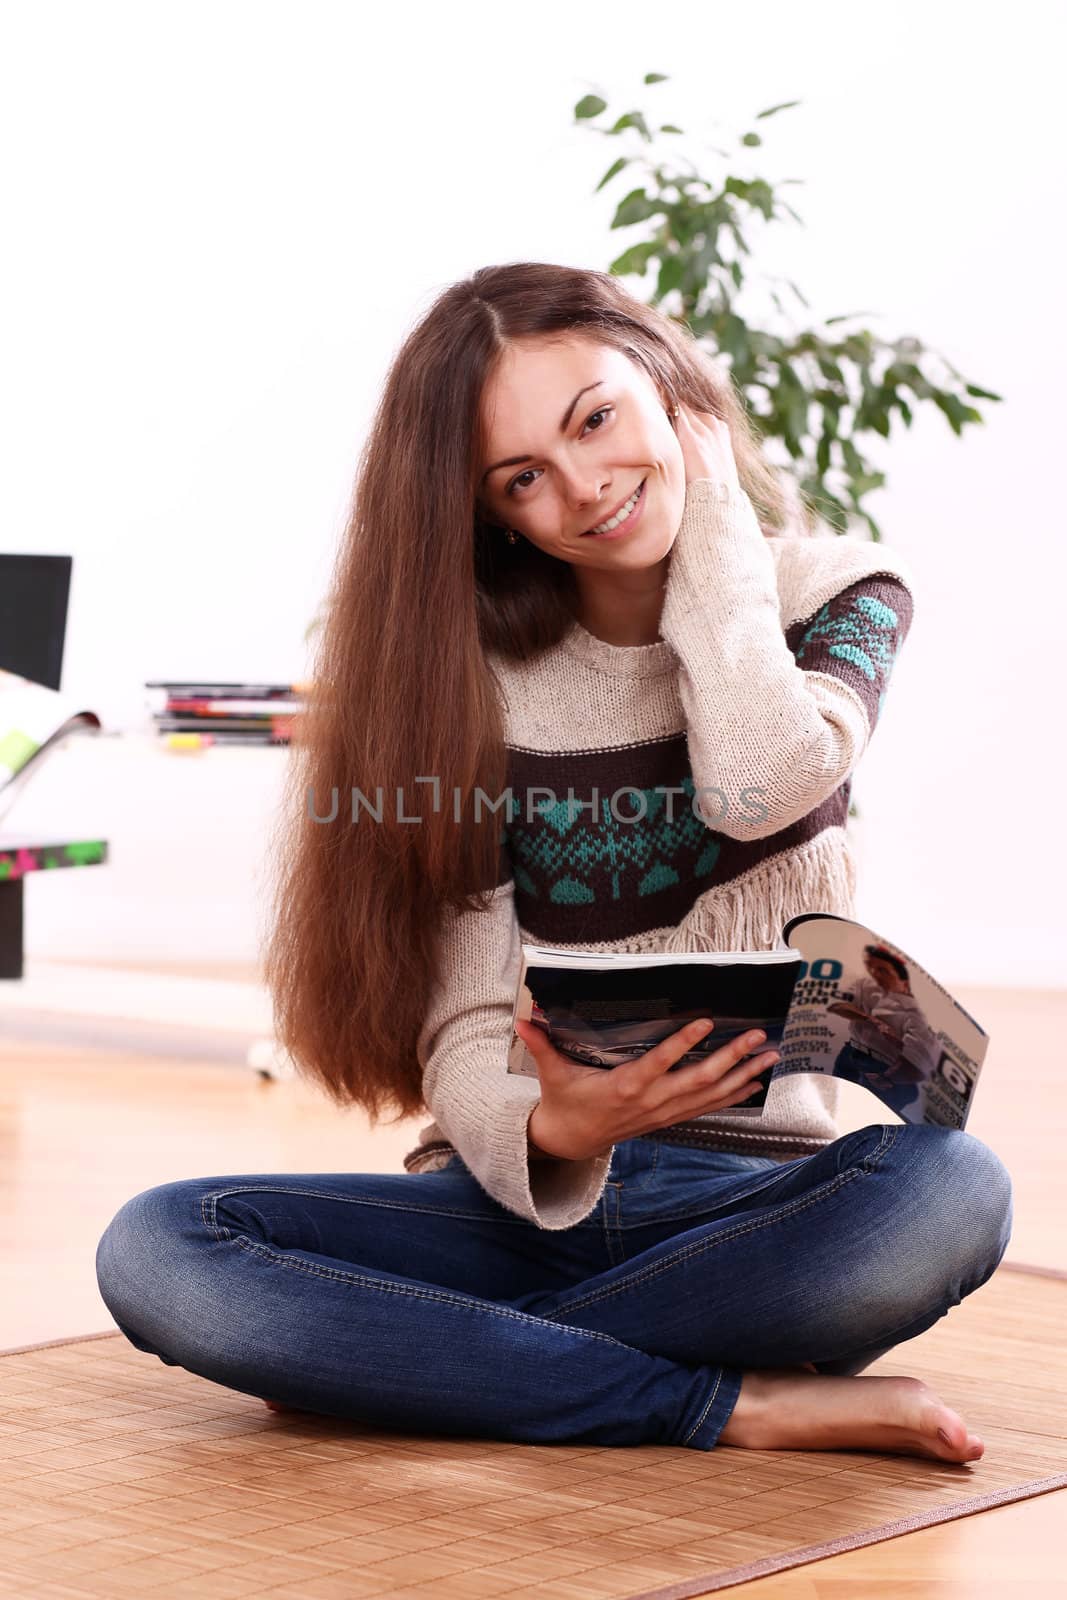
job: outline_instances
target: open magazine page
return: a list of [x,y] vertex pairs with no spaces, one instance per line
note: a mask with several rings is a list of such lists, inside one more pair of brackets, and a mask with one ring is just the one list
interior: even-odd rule
[[810,914],[792,919],[785,929],[785,942],[803,956],[774,1076],[811,1071],[843,1078],[867,1088],[906,1122],[964,1129],[989,1037],[957,1002],[912,958],[859,923],[831,916]]
[[[712,1031],[668,1070],[698,1063],[735,1037],[756,1027],[765,1030],[767,1043],[747,1052],[745,1058],[779,1046],[801,958],[791,952],[686,956],[648,957],[621,956],[611,960],[575,956],[526,946],[514,1017],[528,1019],[541,1027],[559,1052],[580,1065],[609,1069],[632,1060],[694,1020],[708,1016],[715,1023]],[[512,1032],[508,1071],[537,1077],[536,1067],[523,1042]],[[727,1108],[730,1115],[759,1116],[773,1069],[762,1074],[760,1090],[743,1105]]]
[[76,730],[96,730],[101,726],[99,717],[66,695],[0,668],[0,815],[5,815],[12,805],[16,788],[23,788],[32,772],[39,770],[44,753],[64,736]]

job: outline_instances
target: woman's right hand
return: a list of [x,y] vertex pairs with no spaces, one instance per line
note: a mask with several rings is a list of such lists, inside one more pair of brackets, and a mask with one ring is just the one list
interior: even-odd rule
[[767,1036],[761,1029],[740,1034],[700,1061],[672,1072],[668,1070],[714,1028],[706,1021],[690,1023],[635,1059],[609,1069],[581,1066],[557,1051],[542,1028],[527,1020],[517,1020],[514,1028],[534,1059],[543,1092],[528,1121],[529,1137],[545,1153],[574,1161],[608,1153],[615,1143],[691,1118],[739,1104],[758,1090],[753,1080],[780,1058],[772,1051],[744,1060]]

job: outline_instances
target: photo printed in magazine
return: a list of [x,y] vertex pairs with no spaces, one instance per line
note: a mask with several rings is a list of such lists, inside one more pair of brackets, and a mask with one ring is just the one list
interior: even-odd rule
[[800,1072],[816,1072],[846,1079],[867,1088],[906,1122],[964,1129],[988,1044],[988,1036],[951,995],[912,958],[859,923],[828,915],[810,914],[792,919],[785,928],[785,942],[802,956],[774,1077]]

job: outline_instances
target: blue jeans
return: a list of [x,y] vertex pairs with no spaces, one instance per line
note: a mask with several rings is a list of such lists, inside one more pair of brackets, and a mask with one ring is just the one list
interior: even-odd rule
[[138,1348],[232,1390],[374,1427],[537,1443],[664,1444],[712,1450],[736,1402],[744,1370],[813,1362],[822,1373],[852,1374],[927,1328],[991,1275],[1006,1249],[1011,1226],[1011,1183],[997,1156],[967,1133],[923,1126],[873,1125],[839,1138],[817,1153],[785,1163],[634,1138],[616,1145],[603,1197],[587,1218],[565,1230],[539,1229],[490,1198],[457,1155],[439,1172],[394,1174],[326,1173],[204,1177],[171,1182],[135,1195],[119,1210],[100,1239],[96,1259],[99,1289],[120,1330]]

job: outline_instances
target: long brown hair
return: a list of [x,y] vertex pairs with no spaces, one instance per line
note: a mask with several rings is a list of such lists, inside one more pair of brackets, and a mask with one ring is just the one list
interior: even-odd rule
[[[487,446],[480,406],[484,386],[510,342],[527,337],[587,337],[622,351],[649,375],[668,406],[683,403],[726,419],[740,478],[765,532],[782,531],[790,508],[732,382],[717,374],[687,328],[634,299],[607,273],[541,263],[489,266],[445,290],[409,334],[392,363],[359,463],[350,516],[337,556],[311,672],[312,686],[292,745],[282,807],[272,838],[274,881],[264,963],[277,1036],[302,1077],[318,1083],[338,1105],[361,1105],[374,1126],[388,1109],[401,1121],[423,1108],[416,1042],[438,969],[441,910],[483,907],[498,877],[501,829],[495,812],[467,804],[477,787],[492,798],[504,794],[507,768],[502,711],[486,651],[521,661],[556,642],[575,618],[574,568],[523,540],[513,547],[483,512],[477,487]],[[802,532],[812,531],[811,508],[801,501]]]

